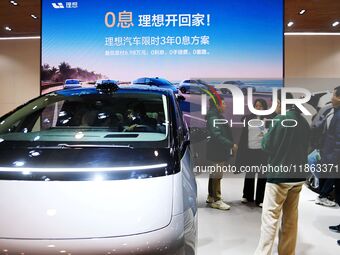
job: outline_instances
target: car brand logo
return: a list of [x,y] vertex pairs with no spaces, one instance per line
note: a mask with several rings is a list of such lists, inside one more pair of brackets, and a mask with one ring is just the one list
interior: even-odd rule
[[53,8],[56,9],[66,9],[64,8],[68,9],[73,8],[71,9],[78,8],[78,2],[76,1],[74,2],[64,2],[66,3],[59,2],[55,3],[57,2],[52,3]]
[[61,9],[65,8],[63,4],[64,3],[52,3],[53,8],[57,9]]

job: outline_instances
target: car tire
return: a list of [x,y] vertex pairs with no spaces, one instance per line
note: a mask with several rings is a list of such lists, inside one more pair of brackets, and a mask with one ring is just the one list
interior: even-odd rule
[[180,88],[181,93],[186,94],[187,92],[186,88],[182,87],[183,88]]
[[224,88],[222,88],[221,91],[222,94],[231,94],[231,93],[228,89]]

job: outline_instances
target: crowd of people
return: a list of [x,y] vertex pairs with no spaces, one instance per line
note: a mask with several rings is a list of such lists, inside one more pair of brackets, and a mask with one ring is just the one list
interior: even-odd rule
[[[281,114],[281,94],[278,92],[278,104],[274,115],[266,117],[276,119],[275,124],[269,127],[249,126],[244,127],[238,145],[233,140],[232,131],[229,125],[214,126],[214,119],[223,119],[223,113],[225,109],[224,103],[217,105],[210,99],[210,106],[207,115],[207,129],[210,138],[207,143],[207,160],[216,165],[225,165],[230,163],[232,157],[234,157],[236,166],[246,165],[303,166],[310,164],[310,156],[314,151],[318,152],[318,163],[326,165],[339,165],[340,161],[340,85],[334,89],[332,99],[331,114],[326,115],[320,141],[317,146],[312,145],[314,127],[310,126],[299,109],[293,105],[288,105],[286,114]],[[242,203],[253,203],[262,208],[262,220],[260,240],[255,255],[271,255],[278,227],[279,233],[278,251],[279,255],[294,255],[297,239],[298,213],[298,207],[300,192],[307,176],[301,172],[289,173],[281,171],[277,172],[268,172],[264,174],[260,171],[256,173],[249,173],[245,174]],[[334,206],[340,203],[340,174],[331,176],[326,174],[320,177],[319,195],[316,199],[316,203],[325,206]],[[221,194],[221,181],[223,173],[213,172],[209,178],[207,204],[212,208],[224,210],[230,210],[230,205],[223,201]],[[256,99],[253,107],[258,110],[267,110],[267,102],[263,99]],[[251,114],[244,117],[247,123],[249,120],[262,121],[265,117]],[[292,121],[297,124],[294,128],[281,125],[282,121]],[[328,227],[330,230],[340,233],[340,225]],[[329,194],[335,188],[335,201],[329,200]],[[292,94],[287,94],[286,98],[292,98]]]

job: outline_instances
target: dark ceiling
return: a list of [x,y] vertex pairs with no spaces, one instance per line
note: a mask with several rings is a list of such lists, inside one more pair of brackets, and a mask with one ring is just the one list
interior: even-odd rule
[[[340,24],[335,27],[331,26],[334,22],[339,21],[340,23],[340,0],[285,0],[285,28],[286,32],[340,32]],[[294,22],[294,26],[288,27],[287,25],[290,21]],[[307,11],[302,15],[298,14],[302,9]]]
[[[40,0],[14,0],[19,4],[16,6],[12,5],[10,0],[0,0],[0,37],[17,36],[35,36],[40,35],[40,17],[41,11]],[[6,26],[10,27],[13,31],[6,31],[5,28]],[[39,19],[33,19],[30,14],[36,15]]]
[[[340,25],[333,27],[332,24],[336,21],[340,21],[340,0],[285,0],[285,28],[286,32],[340,32]],[[10,0],[0,0],[0,37],[17,36],[35,36],[40,35],[41,10],[40,5],[41,0],[14,0],[19,4],[16,6],[12,5]],[[289,27],[286,25],[291,21],[295,22],[293,26]],[[303,9],[307,10],[302,16],[298,13]],[[38,19],[32,19],[31,14],[37,15]],[[12,31],[6,31],[5,26],[11,27]]]

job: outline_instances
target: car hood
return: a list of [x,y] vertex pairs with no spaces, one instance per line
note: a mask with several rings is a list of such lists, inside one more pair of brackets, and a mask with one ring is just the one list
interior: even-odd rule
[[138,234],[161,229],[170,223],[172,215],[172,176],[166,176],[157,178],[128,180],[68,182],[63,181],[53,182],[21,181],[0,181],[0,209],[1,213],[0,222],[0,238],[27,239],[69,239],[114,237]]
[[[67,169],[80,168],[92,169],[94,171],[98,168],[108,168],[113,167],[128,166],[132,167],[142,165],[152,165],[162,163],[167,164],[168,169],[173,168],[173,162],[171,150],[167,148],[133,148],[127,147],[107,148],[101,147],[83,148],[79,147],[75,148],[59,148],[51,146],[34,146],[36,147],[18,146],[14,147],[11,143],[6,144],[5,141],[0,148],[0,174],[2,168],[6,167],[9,168],[13,167],[30,168],[48,169],[53,168],[63,168]],[[21,164],[17,165],[19,161]]]
[[[0,209],[1,213],[0,222],[0,238],[41,239],[56,239],[95,238],[125,236],[148,232],[163,228],[170,223],[172,215],[173,175],[171,175],[172,163],[169,149],[159,149],[156,158],[154,149],[129,149],[125,148],[105,149],[39,149],[39,156],[32,156],[32,149],[0,149],[1,156],[0,162]],[[26,162],[23,167],[14,167],[13,162]],[[156,164],[157,168],[147,168]],[[29,168],[29,173],[25,172]]]

